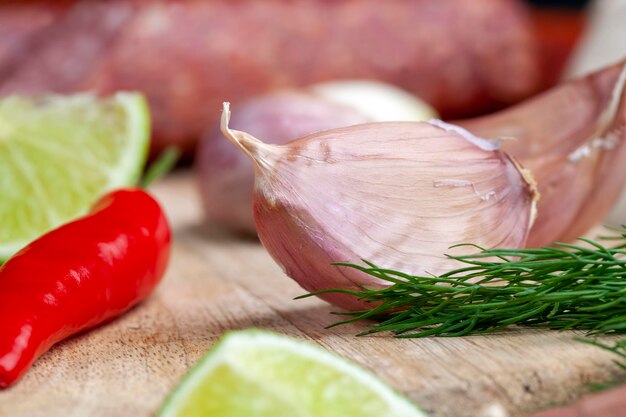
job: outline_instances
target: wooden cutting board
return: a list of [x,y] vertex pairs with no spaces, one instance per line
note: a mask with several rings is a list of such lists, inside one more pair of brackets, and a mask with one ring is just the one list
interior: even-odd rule
[[196,191],[190,173],[182,172],[153,186],[153,191],[163,203],[173,225],[175,241],[171,265],[163,282],[151,298],[121,318],[57,345],[37,362],[25,378],[13,387],[0,393],[0,416],[23,417],[72,417],[151,416],[184,374],[225,331],[254,327],[268,329],[315,342],[369,369],[414,400],[433,417],[516,417],[553,405],[571,401],[584,392],[587,384],[607,381],[623,376],[613,363],[611,353],[572,340],[578,333],[520,329],[492,335],[457,338],[436,338],[397,340],[385,335],[357,338],[352,336],[363,328],[358,325],[346,326],[325,330],[336,318],[329,314],[334,308],[317,299],[292,300],[304,291],[285,276],[256,240],[243,240],[217,232],[204,225]]

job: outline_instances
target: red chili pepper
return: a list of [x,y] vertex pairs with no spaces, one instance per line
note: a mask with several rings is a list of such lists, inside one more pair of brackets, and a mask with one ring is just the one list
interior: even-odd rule
[[150,195],[139,189],[113,191],[100,200],[89,215],[51,231],[22,249],[0,268],[0,387],[7,387],[21,377],[36,359],[56,343],[70,336],[121,314],[146,297],[153,291],[163,275],[169,259],[170,245],[170,229],[162,209]]

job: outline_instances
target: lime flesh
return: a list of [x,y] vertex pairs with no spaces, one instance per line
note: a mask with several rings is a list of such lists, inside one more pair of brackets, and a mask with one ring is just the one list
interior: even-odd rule
[[67,96],[53,95],[37,97],[8,96],[0,100],[0,263],[28,243],[47,231],[87,213],[92,204],[101,196],[112,189],[135,184],[145,163],[149,142],[149,114],[146,102],[141,95],[133,93],[119,93],[107,98],[99,98],[90,94]]
[[365,417],[421,417],[426,416],[410,402],[368,372],[349,362],[312,344],[267,332],[246,330],[230,334],[223,338],[187,376],[165,402],[157,417]]

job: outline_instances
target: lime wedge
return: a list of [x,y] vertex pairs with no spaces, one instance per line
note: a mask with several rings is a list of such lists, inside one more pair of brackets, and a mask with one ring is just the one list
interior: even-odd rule
[[421,417],[426,416],[410,402],[368,372],[349,362],[312,344],[267,332],[246,330],[227,335],[211,350],[180,384],[166,401],[159,412],[158,417],[367,417]]
[[28,243],[44,233],[87,212],[92,204],[107,191],[136,183],[145,163],[149,142],[149,115],[146,102],[141,95],[133,93],[119,93],[108,98],[101,98],[88,94],[69,96],[54,95],[39,97],[8,96],[0,99],[0,263]]

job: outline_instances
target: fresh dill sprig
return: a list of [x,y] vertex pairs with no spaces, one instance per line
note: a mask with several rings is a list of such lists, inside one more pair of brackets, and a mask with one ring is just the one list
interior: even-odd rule
[[559,243],[552,247],[517,249],[485,249],[475,246],[480,252],[472,255],[450,257],[466,265],[460,268],[438,276],[414,276],[398,271],[382,268],[368,261],[363,265],[342,263],[337,265],[356,269],[391,284],[384,288],[363,288],[359,290],[331,289],[308,294],[303,297],[325,293],[343,293],[371,303],[371,309],[341,314],[352,316],[332,326],[369,319],[369,329],[358,335],[365,335],[378,332],[391,332],[397,337],[456,336],[487,333],[513,325],[536,326],[558,329],[583,329],[593,334],[626,333],[626,228],[622,228],[616,246],[608,247],[590,239],[580,239],[584,244],[579,245]]

